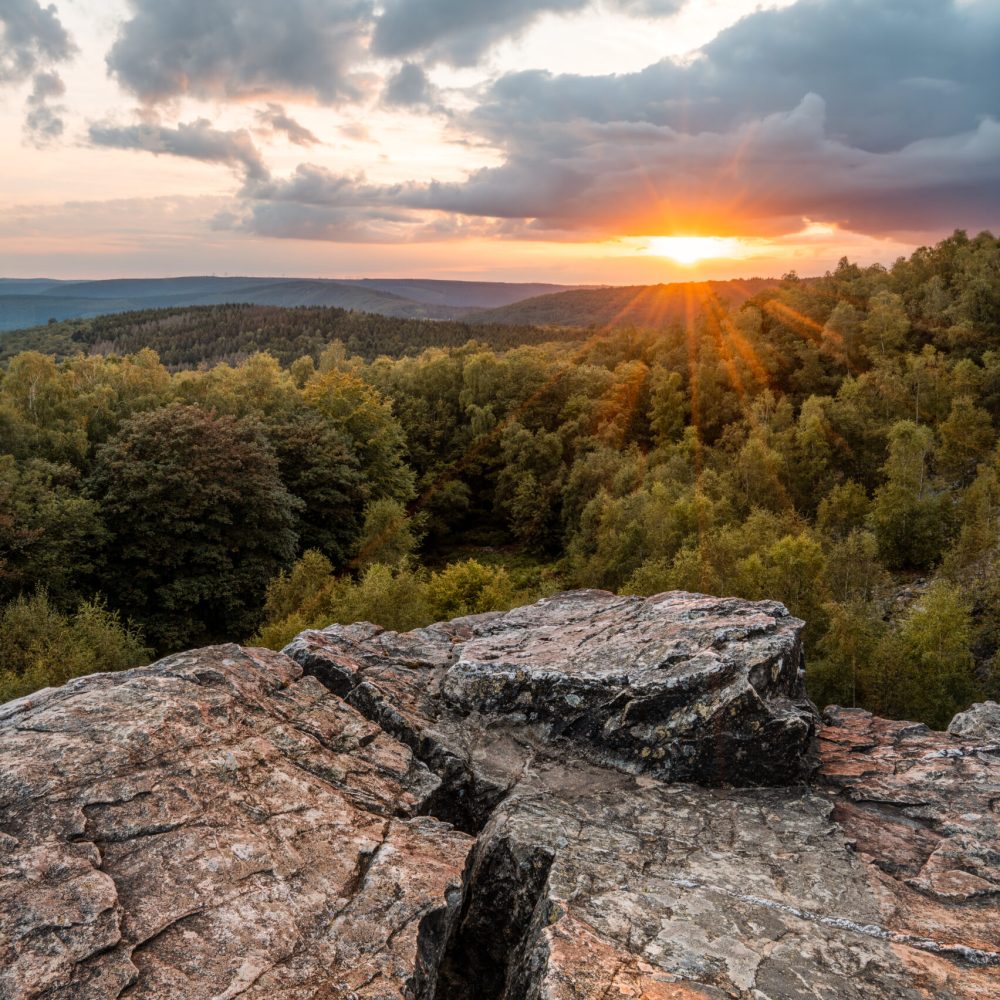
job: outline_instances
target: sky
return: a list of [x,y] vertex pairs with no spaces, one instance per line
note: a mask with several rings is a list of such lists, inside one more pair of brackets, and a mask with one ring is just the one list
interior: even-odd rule
[[0,0],[0,277],[84,278],[224,274],[325,277],[391,276],[627,284],[696,279],[823,273],[845,255],[864,264],[891,261],[956,229],[1000,231],[1000,0],[348,0]]

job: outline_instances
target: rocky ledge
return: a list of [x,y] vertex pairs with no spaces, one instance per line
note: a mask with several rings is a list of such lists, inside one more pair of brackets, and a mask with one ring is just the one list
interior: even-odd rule
[[0,708],[0,998],[254,998],[350,1000],[640,1000],[907,1000],[1000,997],[1000,743],[978,736],[939,733],[850,710],[829,710],[822,722],[802,694],[800,624],[779,605],[671,594],[644,600],[578,591],[503,615],[476,616],[400,635],[362,624],[304,633],[282,654],[229,646],[191,652],[130,673],[88,677]]

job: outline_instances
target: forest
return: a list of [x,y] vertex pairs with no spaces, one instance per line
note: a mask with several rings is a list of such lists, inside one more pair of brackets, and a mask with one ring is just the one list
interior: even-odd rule
[[128,355],[145,348],[155,350],[163,364],[171,370],[209,366],[221,362],[237,364],[256,353],[267,352],[285,366],[308,354],[315,360],[332,341],[340,341],[349,354],[370,361],[381,355],[396,356],[418,353],[427,347],[461,347],[471,339],[499,350],[560,339],[576,339],[582,334],[575,330],[550,331],[533,325],[503,325],[484,323],[474,327],[465,322],[414,320],[324,306],[287,308],[263,305],[233,304],[144,310],[57,322],[0,335],[0,363],[28,350],[66,358],[81,353]]
[[[320,324],[313,310],[272,310],[281,338],[256,338],[235,306],[113,317],[6,337],[0,405],[0,702],[91,671],[122,669],[185,647],[226,639],[280,647],[302,628],[366,619],[394,629],[515,605],[571,586],[643,594],[675,589],[780,600],[805,621],[810,697],[943,727],[955,711],[1000,690],[1000,239],[958,232],[887,267],[841,263],[822,278],[802,280],[791,274],[735,307],[717,299],[710,286],[688,285],[686,319],[659,329],[616,326],[583,332],[479,327],[344,315]],[[211,365],[184,364],[195,341],[218,345]]]

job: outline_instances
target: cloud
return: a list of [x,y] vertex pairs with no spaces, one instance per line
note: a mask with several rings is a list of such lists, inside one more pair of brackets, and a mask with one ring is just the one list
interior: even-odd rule
[[259,124],[267,129],[272,133],[283,133],[291,143],[305,147],[320,144],[320,140],[311,131],[289,116],[282,105],[274,103],[269,103],[266,108],[258,111],[256,117]]
[[358,99],[362,87],[354,72],[365,57],[373,9],[372,0],[260,0],[128,0],[133,16],[123,24],[107,59],[108,69],[122,85],[149,104],[187,95],[207,99],[243,99],[264,96],[294,95],[330,104]]
[[[149,105],[185,96],[207,99],[243,100],[256,97],[305,98],[331,104],[360,100],[367,91],[371,57],[472,67],[495,44],[520,34],[546,14],[574,14],[594,5],[597,0],[388,0],[381,6],[373,0],[288,0],[278,5],[271,0],[127,0],[132,15],[122,25],[106,60],[109,70],[123,86]],[[605,0],[613,7],[638,16],[668,16],[680,8],[686,0]],[[390,85],[391,99],[405,100],[417,77],[405,65]],[[27,4],[35,0],[0,0]]]
[[204,162],[225,164],[238,170],[251,180],[262,180],[268,176],[268,171],[247,130],[225,131],[215,129],[207,119],[199,119],[189,123],[181,123],[175,127],[165,126],[156,122],[144,122],[123,126],[107,123],[97,123],[90,126],[89,139],[95,145],[121,149],[131,149],[194,159]]
[[512,128],[525,131],[551,121],[641,122],[689,132],[730,130],[747,121],[796,106],[808,92],[820,95],[826,103],[830,134],[860,148],[877,151],[896,148],[918,139],[962,132],[975,127],[985,115],[1000,115],[1000,61],[995,59],[995,40],[1000,34],[1000,7],[991,0],[878,0],[801,0],[790,7],[753,13],[722,32],[689,61],[664,60],[635,73],[608,76],[558,75],[536,70],[503,76],[493,87],[478,113],[478,128],[500,138]]
[[[371,51],[378,56],[394,58],[418,56],[426,62],[443,62],[462,67],[475,65],[488,50],[500,42],[519,35],[546,14],[573,14],[593,5],[593,0],[386,0],[383,12],[376,22]],[[610,0],[610,5],[630,14],[646,17],[672,16],[686,0]]]
[[42,7],[36,0],[0,0],[0,85],[16,85],[32,78],[33,88],[27,99],[24,129],[26,140],[37,147],[47,145],[63,133],[62,108],[52,105],[51,101],[65,95],[65,85],[52,67],[72,57],[77,50],[59,18],[55,6]]
[[324,167],[310,164],[302,164],[297,167],[291,177],[283,179],[249,177],[241,193],[243,197],[262,202],[288,202],[307,206],[358,207],[375,204],[379,202],[388,203],[401,188],[397,186],[376,186],[366,184],[363,177],[351,177],[336,174]]
[[590,237],[702,231],[722,235],[772,235],[800,230],[804,218],[821,219],[858,232],[879,233],[958,225],[979,226],[1000,217],[1000,187],[996,181],[1000,159],[1000,124],[989,118],[963,135],[920,139],[895,151],[864,151],[828,135],[824,100],[810,93],[793,109],[750,120],[729,131],[689,133],[643,122],[571,122],[550,126],[548,135],[523,139],[502,166],[479,171],[462,183],[424,185],[407,190],[407,203],[441,211],[519,220],[530,227]]
[[376,55],[387,57],[404,57],[418,54],[429,61],[442,61],[458,66],[474,66],[483,54],[500,40],[520,33],[546,12],[567,13],[582,10],[590,0],[387,0],[383,14],[377,21],[371,48]]
[[55,6],[42,7],[36,0],[0,0],[0,26],[2,33],[0,40],[0,84],[23,82],[41,69],[70,58],[77,50],[59,19]]
[[27,114],[25,120],[25,133],[31,143],[40,148],[58,138],[64,132],[64,123],[62,118],[63,108],[53,105],[49,102],[63,96],[66,89],[62,79],[55,72],[40,72],[35,75],[33,89],[27,100]]
[[249,208],[240,225],[261,235],[332,240],[354,238],[360,226],[368,240],[412,239],[448,217],[488,222],[491,234],[517,238],[587,239],[674,232],[775,236],[801,230],[805,218],[822,219],[853,231],[876,234],[984,223],[983,213],[1000,209],[995,176],[1000,157],[1000,124],[988,119],[963,136],[923,139],[891,152],[862,151],[827,135],[825,103],[810,93],[793,109],[750,121],[729,132],[688,133],[646,123],[565,123],[551,141],[518,153],[501,166],[477,171],[464,181],[376,185],[313,165],[300,165],[290,177],[247,182],[242,193]]
[[801,0],[790,8],[753,13],[720,34],[690,61],[665,60],[636,73],[599,76],[522,72],[499,78],[464,122],[465,129],[503,150],[503,165],[474,173],[464,183],[424,186],[425,203],[440,210],[501,217],[544,229],[624,235],[678,230],[755,233],[799,230],[803,217],[835,221],[867,233],[914,231],[942,225],[980,227],[1000,222],[1000,169],[996,123],[1000,116],[1000,63],[991,54],[1000,35],[1000,7],[993,3],[940,0]]
[[411,62],[405,62],[389,80],[383,94],[383,103],[388,106],[407,107],[430,106],[436,101],[436,92],[427,74],[421,66]]
[[[471,232],[516,238],[586,239],[679,232],[771,237],[800,231],[806,218],[877,236],[1000,224],[1000,64],[992,53],[1000,30],[1000,6],[988,0],[800,0],[787,8],[754,12],[718,35],[691,59],[662,61],[635,73],[593,76],[530,71],[505,75],[482,90],[478,107],[451,113],[451,128],[467,141],[499,150],[502,162],[451,183],[418,176],[408,183],[383,186],[304,163],[285,179],[269,176],[246,133],[216,133],[204,120],[172,131],[149,125],[114,130],[112,143],[228,163],[245,173],[240,205],[217,223],[275,237],[357,241],[436,239]],[[576,11],[588,0],[491,3],[475,0],[389,0],[375,27],[372,46],[383,55],[455,62],[476,58],[499,38],[520,30],[541,12]],[[388,82],[382,101],[400,107],[424,107],[436,99],[423,64],[408,59]],[[633,13],[666,15],[675,8],[669,0],[614,0]],[[183,143],[177,132],[198,127]],[[191,75],[180,90],[194,93]],[[329,14],[334,4],[316,4]]]
[[684,0],[617,0],[617,6],[624,12],[639,17],[655,18],[673,16],[684,4]]

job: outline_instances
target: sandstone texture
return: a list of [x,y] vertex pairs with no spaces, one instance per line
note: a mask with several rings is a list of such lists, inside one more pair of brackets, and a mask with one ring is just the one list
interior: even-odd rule
[[85,678],[0,708],[0,998],[247,997],[424,1000],[960,1000],[1000,998],[1000,745],[994,740],[881,720],[857,710],[828,709],[822,721],[802,693],[801,625],[779,605],[672,593],[643,601],[583,590],[510,612],[461,619],[400,635],[362,624],[305,632],[281,654],[225,646],[196,651],[129,673]]

